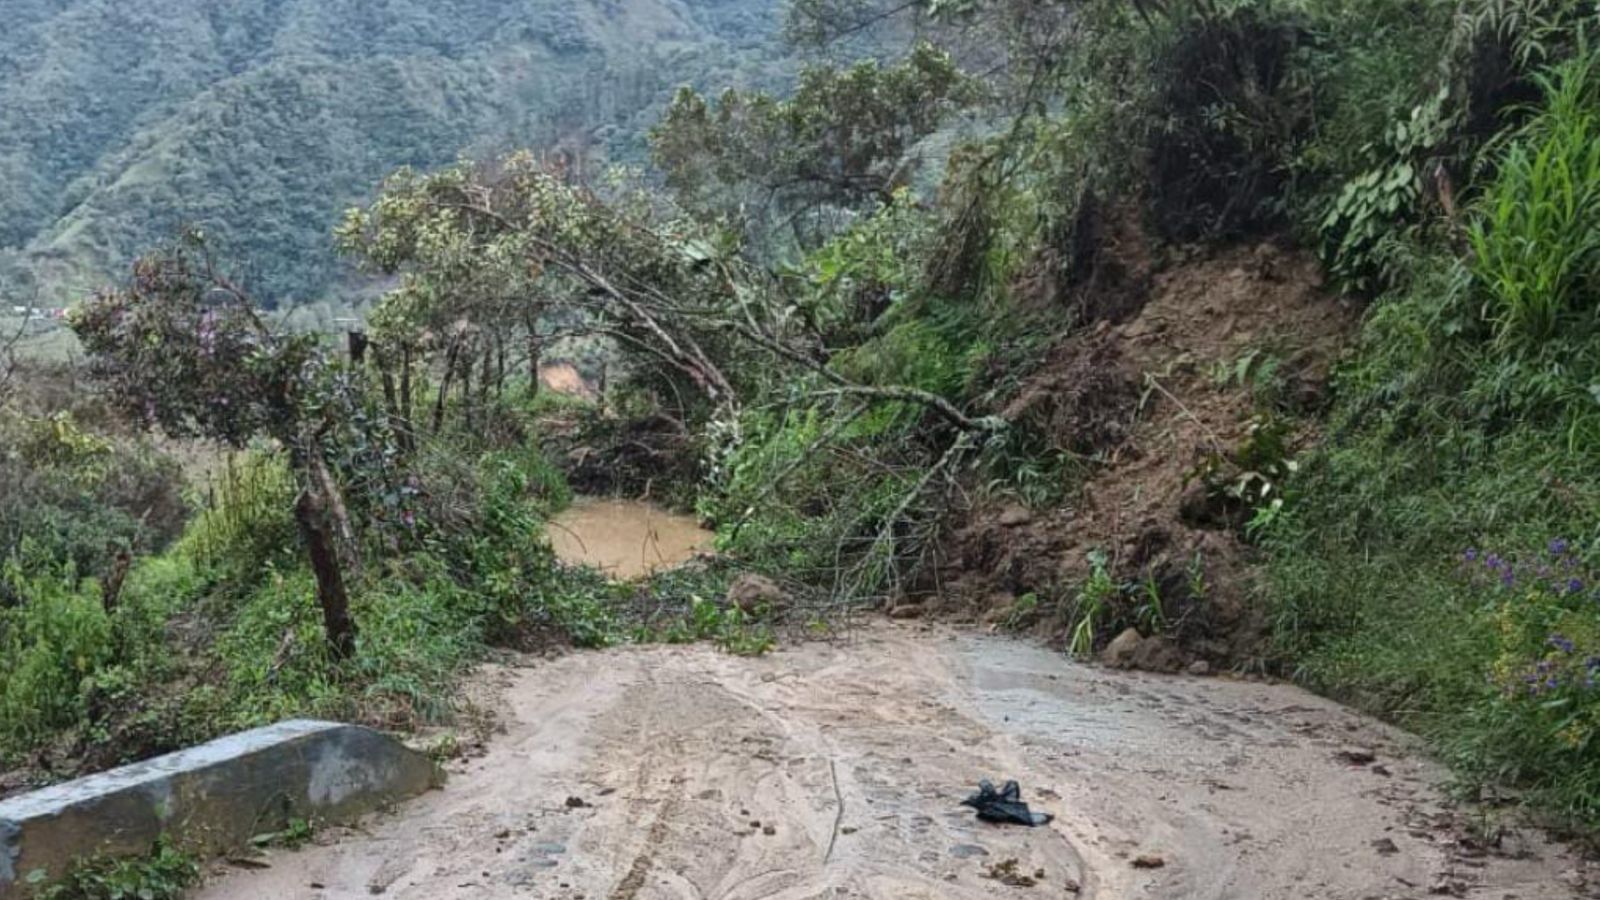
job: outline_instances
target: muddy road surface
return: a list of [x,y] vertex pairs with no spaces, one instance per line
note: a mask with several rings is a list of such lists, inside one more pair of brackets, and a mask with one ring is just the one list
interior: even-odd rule
[[[453,764],[449,784],[355,830],[322,832],[312,848],[272,853],[267,868],[223,872],[198,895],[209,900],[309,898],[536,898],[732,900],[826,898],[1386,898],[1444,896],[1533,899],[1585,895],[1582,863],[1529,835],[1511,833],[1492,848],[1473,841],[1433,788],[1442,773],[1410,751],[1406,737],[1289,686],[1116,672],[1072,664],[1053,652],[1008,640],[922,626],[884,623],[837,642],[791,646],[757,660],[734,658],[707,646],[622,648],[485,671],[504,727],[480,757]],[[1043,828],[985,825],[957,803],[981,777],[1019,779],[1025,801],[1057,818]]]

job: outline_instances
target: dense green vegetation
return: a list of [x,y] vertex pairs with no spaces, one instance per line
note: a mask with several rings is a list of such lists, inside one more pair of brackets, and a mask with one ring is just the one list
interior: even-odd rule
[[[667,576],[648,586],[612,586],[593,573],[557,567],[542,533],[544,520],[570,500],[569,489],[524,430],[536,412],[520,386],[486,409],[500,424],[491,436],[467,431],[453,414],[446,430],[425,436],[406,461],[407,478],[392,488],[372,488],[382,469],[374,457],[356,455],[333,461],[361,536],[343,572],[350,617],[360,628],[350,645],[330,641],[316,577],[297,526],[297,479],[291,456],[257,440],[218,469],[181,535],[183,505],[168,512],[164,533],[148,518],[128,526],[123,480],[97,481],[92,477],[136,451],[162,458],[120,427],[102,435],[78,431],[69,412],[36,421],[53,429],[22,448],[48,447],[8,461],[28,475],[8,483],[0,520],[10,531],[52,513],[71,525],[58,531],[31,529],[2,572],[6,600],[1,606],[0,753],[12,765],[29,761],[58,775],[178,748],[226,732],[296,715],[326,716],[404,730],[464,721],[452,687],[462,668],[496,647],[597,646],[628,639],[715,640],[738,652],[760,652],[770,639],[766,626],[735,611],[703,607],[700,598],[720,596],[728,574],[718,567]],[[59,479],[71,479],[83,500],[104,497],[105,506],[54,512]],[[145,477],[175,495],[183,486],[170,459]],[[118,546],[130,547],[141,556],[120,572]],[[630,612],[649,598],[651,619]]]
[[[222,243],[195,232],[152,254],[73,316],[110,413],[12,406],[5,463],[36,499],[0,508],[0,538],[31,516],[56,517],[55,544],[13,539],[0,614],[0,753],[17,762],[58,741],[146,751],[301,711],[404,726],[448,718],[451,679],[491,644],[711,639],[754,653],[770,642],[771,613],[718,602],[732,568],[757,568],[818,608],[893,603],[938,591],[938,565],[962,516],[994,501],[1047,510],[1071,504],[1117,457],[1103,419],[1015,413],[1033,375],[1053,367],[1129,423],[1168,400],[1156,378],[1121,385],[1060,352],[1106,330],[1151,292],[1126,275],[1142,252],[1157,266],[1268,237],[1311,249],[1365,315],[1327,395],[1289,402],[1271,349],[1253,348],[1216,376],[1254,399],[1242,445],[1212,448],[1190,477],[1222,511],[1212,526],[1254,567],[1254,602],[1271,624],[1249,658],[1432,736],[1468,783],[1519,795],[1540,811],[1591,832],[1600,822],[1600,604],[1596,600],[1600,353],[1600,57],[1591,46],[1595,9],[1559,0],[1299,0],[912,3],[803,0],[792,5],[790,37],[805,42],[915,17],[930,39],[890,61],[802,71],[793,94],[679,92],[649,136],[657,172],[584,177],[535,153],[490,154],[450,166],[422,157],[342,218],[332,247],[389,287],[371,311],[370,345],[353,354],[262,319],[255,282],[276,291],[274,269],[238,277],[224,261],[277,221],[243,214]],[[555,565],[541,537],[544,520],[570,497],[570,478],[590,490],[650,491],[694,506],[717,530],[723,563],[624,588]],[[1073,652],[1093,652],[1123,625],[1169,633],[1177,643],[1215,595],[1209,559],[1143,570],[1096,546],[1073,568],[1017,597],[1005,621],[1049,620]],[[163,484],[171,468],[133,434],[147,427],[230,445],[243,454],[180,538],[138,517],[122,472]],[[541,396],[529,371],[574,338],[599,348],[606,383],[597,405]],[[102,543],[142,555],[111,592]],[[640,591],[673,611],[665,621],[629,617]],[[1291,433],[1322,438],[1297,460]]]
[[514,147],[536,147],[590,161],[641,159],[643,130],[680,82],[767,85],[782,77],[771,47],[776,11],[770,3],[705,0],[682,4],[655,0],[608,4],[458,0],[334,6],[297,0],[175,0],[131,5],[107,0],[45,0],[11,5],[0,16],[0,281],[0,302],[63,306],[82,297],[182,226],[202,226],[248,264],[252,282],[264,301],[314,301],[340,287],[341,273],[326,237],[343,207],[367,197],[382,177],[399,165],[433,166]]
[[[1104,198],[1136,194],[1149,227],[1166,241],[1213,241],[1287,231],[1321,252],[1336,284],[1367,304],[1361,336],[1336,376],[1322,446],[1291,469],[1260,427],[1232,459],[1253,478],[1270,471],[1288,494],[1234,493],[1262,507],[1243,519],[1266,564],[1257,595],[1273,622],[1271,658],[1307,683],[1420,729],[1434,739],[1469,786],[1487,785],[1584,829],[1600,821],[1600,770],[1594,748],[1600,721],[1600,610],[1593,576],[1597,550],[1596,284],[1600,282],[1600,80],[1589,38],[1600,21],[1580,3],[1504,2],[1154,4],[1143,10],[1081,3],[1073,55],[1063,60],[1013,44],[1012,70],[1047,101],[1000,83],[995,104],[1025,101],[1008,131],[953,157],[939,207],[930,215],[889,204],[808,257],[801,310],[837,297],[834,287],[895,298],[867,329],[827,338],[834,369],[868,381],[914,384],[949,398],[972,416],[1003,407],[1007,376],[1027,366],[1031,309],[1015,289],[1027,263],[1053,244],[1070,268],[1095,261],[1067,253]],[[1084,477],[1019,423],[987,439],[944,438],[918,411],[794,402],[751,411],[712,475],[719,489],[707,502],[737,552],[839,581],[840,546],[860,550],[843,591],[912,588],[945,501],[917,519],[929,471],[976,466],[966,482],[1045,500],[1028,486]],[[1116,614],[1132,625],[1175,604],[1134,582],[1117,589],[1099,559],[1057,596],[1074,636]],[[969,3],[957,16],[1047,34],[1039,7]],[[863,470],[814,452],[819,443],[849,446]],[[1071,328],[1054,309],[1051,334]]]
[[1342,373],[1330,440],[1314,459],[1286,518],[1271,538],[1279,633],[1301,676],[1325,689],[1357,698],[1430,733],[1468,777],[1495,785],[1526,785],[1539,804],[1591,824],[1600,812],[1600,771],[1594,750],[1600,733],[1600,647],[1594,557],[1600,506],[1595,279],[1600,273],[1599,58],[1584,50],[1536,77],[1540,104],[1488,151],[1462,253],[1443,242],[1417,244],[1397,287],[1375,304],[1357,353]]

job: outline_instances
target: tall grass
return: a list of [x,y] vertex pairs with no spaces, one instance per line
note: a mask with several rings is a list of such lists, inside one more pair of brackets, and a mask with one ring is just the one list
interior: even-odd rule
[[294,532],[290,515],[296,486],[286,460],[279,454],[253,451],[228,455],[224,469],[208,481],[202,509],[189,526],[179,544],[180,550],[202,565],[216,565],[228,561],[241,561],[248,565],[255,564],[273,551],[286,545]]
[[16,606],[0,607],[0,759],[11,756],[77,722],[84,712],[86,681],[111,659],[113,644],[110,621],[93,590],[82,590],[70,573],[46,572],[28,576],[14,563],[6,563],[0,575],[23,601]]
[[1535,78],[1544,98],[1543,108],[1512,140],[1497,160],[1498,176],[1487,192],[1481,217],[1470,227],[1474,272],[1487,289],[1487,317],[1492,320],[1497,338],[1506,346],[1534,347],[1573,327],[1586,334],[1594,328],[1600,305],[1600,180],[1600,54],[1583,54]]

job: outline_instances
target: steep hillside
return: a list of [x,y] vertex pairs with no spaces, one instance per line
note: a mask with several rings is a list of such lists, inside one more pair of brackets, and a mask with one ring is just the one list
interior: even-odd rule
[[0,300],[40,294],[46,304],[70,301],[180,226],[195,223],[223,237],[275,300],[325,292],[337,272],[329,247],[328,230],[342,208],[365,197],[383,176],[400,165],[434,166],[515,146],[548,147],[625,159],[641,156],[643,128],[678,82],[757,83],[777,75],[767,61],[778,12],[770,0],[445,0],[327,5],[306,0],[160,0],[132,5],[100,0],[34,0],[7,7],[0,48]]
[[[1063,502],[1028,508],[1021,498],[1001,496],[956,512],[958,523],[943,557],[936,605],[1014,627],[1030,626],[1082,654],[1104,647],[1106,660],[1156,670],[1176,670],[1194,656],[1241,667],[1257,664],[1267,626],[1250,596],[1254,550],[1247,538],[1270,522],[1289,460],[1317,437],[1313,416],[1324,405],[1332,363],[1356,322],[1354,304],[1327,289],[1315,257],[1266,241],[1159,261],[1137,226],[1123,221],[1102,265],[1121,265],[1121,283],[1096,295],[1117,299],[1093,324],[1060,340],[1005,407],[1004,415],[1080,459],[1093,459]],[[1038,599],[1082,583],[1086,572],[1116,579],[1113,595],[1133,611],[1121,617],[1085,613],[1082,601],[1041,609]],[[1135,623],[1155,633],[1138,652],[1112,637]]]

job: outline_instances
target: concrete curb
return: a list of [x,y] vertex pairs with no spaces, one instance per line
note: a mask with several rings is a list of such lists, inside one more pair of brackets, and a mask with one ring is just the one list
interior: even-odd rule
[[443,773],[426,757],[371,729],[329,722],[294,720],[230,736],[193,748],[0,801],[0,898],[27,897],[35,883],[47,883],[62,876],[75,859],[100,855],[144,855],[163,834],[196,853],[217,853],[245,846],[253,836],[281,828],[292,817],[340,824],[443,783]]

